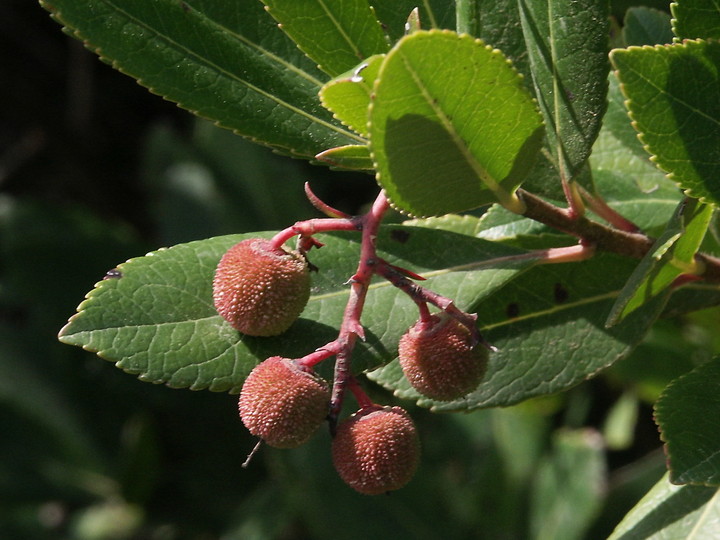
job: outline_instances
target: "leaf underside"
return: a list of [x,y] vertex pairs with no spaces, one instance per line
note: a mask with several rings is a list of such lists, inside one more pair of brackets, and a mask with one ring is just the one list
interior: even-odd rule
[[426,216],[466,210],[500,200],[507,200],[530,170],[540,147],[543,128],[540,116],[530,95],[523,86],[522,79],[499,52],[468,36],[446,31],[415,32],[402,39],[385,58],[374,88],[375,97],[370,109],[370,148],[378,174],[377,178],[395,207],[411,215]]

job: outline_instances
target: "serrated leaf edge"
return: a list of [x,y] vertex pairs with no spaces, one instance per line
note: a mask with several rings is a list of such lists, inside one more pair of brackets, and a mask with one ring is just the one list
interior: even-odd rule
[[[681,185],[681,181],[676,179],[675,174],[664,169],[658,162],[658,156],[650,150],[650,146],[645,140],[644,135],[639,128],[636,120],[630,108],[632,101],[627,95],[625,88],[625,83],[623,83],[619,73],[620,69],[614,69],[613,71],[618,81],[621,92],[625,98],[624,103],[628,117],[630,118],[632,127],[634,128],[638,139],[649,156],[649,160],[653,163],[658,170],[665,174],[666,177],[673,182],[688,196],[699,200],[703,203],[712,205],[716,205],[719,203],[705,196],[695,194],[692,188],[686,188]],[[650,50],[664,50],[675,47],[686,47],[688,43],[707,43],[714,40],[697,39],[693,40],[687,39],[681,42],[669,44],[648,45],[638,46],[634,45],[623,49],[615,49],[609,52],[611,61],[616,51]]]
[[[239,128],[234,128],[221,121],[205,115],[179,101],[173,100],[146,83],[143,78],[137,76],[120,66],[118,62],[104,55],[102,47],[94,45],[82,32],[65,23],[62,16],[62,11],[56,8],[47,0],[40,0],[40,4],[50,13],[51,17],[62,26],[65,33],[81,41],[85,47],[114,69],[121,73],[132,78],[151,93],[174,103],[179,107],[200,118],[206,119],[219,127],[230,130],[234,133],[254,143],[269,148],[278,153],[291,157],[309,160],[314,160],[314,155],[304,154],[293,147],[269,142],[243,132]],[[338,126],[313,116],[287,103],[251,84],[241,80],[247,87],[269,98],[287,109],[307,118],[312,122],[330,129],[362,143],[366,142],[353,131],[340,130]],[[290,69],[299,73],[310,82],[316,82],[319,88],[323,83],[273,54],[262,49],[267,57],[276,61],[286,68]],[[246,42],[254,48],[261,49],[251,42]],[[237,33],[229,32],[240,39]]]

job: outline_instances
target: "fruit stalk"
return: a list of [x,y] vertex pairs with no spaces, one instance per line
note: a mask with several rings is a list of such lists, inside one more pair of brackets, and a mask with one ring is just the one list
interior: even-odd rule
[[376,198],[369,212],[351,221],[357,221],[362,232],[359,262],[356,272],[350,279],[350,296],[344,312],[337,342],[341,344],[340,349],[336,356],[333,385],[331,397],[329,419],[331,432],[334,432],[342,405],[345,390],[352,377],[352,373],[350,363],[352,350],[358,337],[364,340],[364,332],[360,320],[371,279],[376,270],[378,261],[375,244],[379,227],[385,214],[389,208],[389,201],[382,190]]

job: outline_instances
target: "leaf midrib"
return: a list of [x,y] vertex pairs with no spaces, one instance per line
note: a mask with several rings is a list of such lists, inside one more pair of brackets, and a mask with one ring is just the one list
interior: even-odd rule
[[501,190],[500,186],[492,176],[475,158],[462,137],[455,129],[453,124],[440,106],[438,101],[429,94],[419,75],[412,67],[410,62],[404,54],[399,54],[405,68],[412,78],[419,92],[435,115],[439,120],[467,162],[490,191],[497,192]]
[[[243,79],[200,56],[193,51],[175,41],[168,36],[160,32],[157,28],[150,26],[118,6],[111,0],[101,0],[107,5],[135,24],[145,29],[186,55],[195,59],[198,64],[203,65],[232,80],[267,98],[281,106],[317,124],[362,143],[366,142],[356,134],[317,117],[291,104]],[[287,68],[289,64],[272,54],[267,54],[267,58],[280,64],[283,68]],[[264,54],[268,53],[264,49],[245,39],[239,40]],[[200,12],[195,10],[210,23],[226,32],[226,27],[220,25]],[[294,71],[304,73],[305,79],[316,82],[312,79],[308,79],[309,74],[297,69]],[[238,38],[238,33],[228,32],[233,37]],[[318,90],[321,83],[317,80]]]

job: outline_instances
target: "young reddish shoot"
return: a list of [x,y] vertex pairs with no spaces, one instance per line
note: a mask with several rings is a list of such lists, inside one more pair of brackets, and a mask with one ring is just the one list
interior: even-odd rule
[[332,207],[317,197],[311,189],[309,184],[307,181],[304,185],[304,189],[306,196],[312,205],[320,212],[331,218],[353,219],[351,216],[343,212]]
[[578,187],[580,193],[589,206],[590,210],[606,221],[614,227],[625,232],[636,233],[640,233],[640,228],[610,207],[604,199],[598,195],[591,194],[581,186]]

